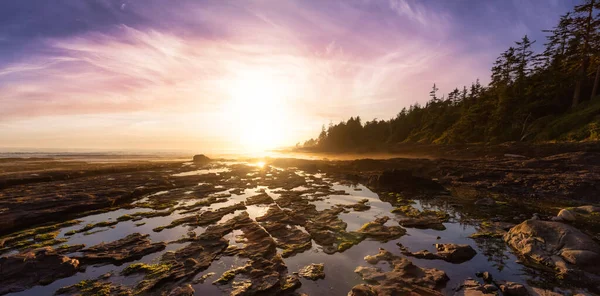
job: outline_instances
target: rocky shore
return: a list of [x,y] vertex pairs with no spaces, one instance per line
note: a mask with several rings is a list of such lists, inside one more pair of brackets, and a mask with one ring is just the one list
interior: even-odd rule
[[[362,295],[482,295],[500,293],[504,295],[548,295],[570,293],[600,293],[600,246],[600,154],[593,152],[570,152],[542,157],[512,154],[467,160],[401,158],[381,160],[368,159],[344,161],[285,159],[239,162],[226,162],[197,155],[191,162],[124,163],[110,167],[104,164],[67,164],[50,160],[36,160],[29,172],[17,168],[25,162],[2,163],[0,200],[0,294],[47,288],[44,293],[74,295],[190,295],[207,292],[235,295],[295,295],[320,293],[318,282],[346,289],[335,294]],[[526,272],[527,276],[507,274],[496,267],[509,264]],[[100,277],[86,277],[87,271],[109,266],[115,270]],[[335,265],[345,266],[344,254],[352,254],[351,265],[336,271]],[[432,243],[424,246],[414,235],[429,235]],[[449,269],[448,264],[478,269],[471,272]],[[82,278],[78,284],[66,284],[70,278]],[[455,224],[467,229],[457,235]],[[518,259],[510,264],[505,261],[512,256]]]

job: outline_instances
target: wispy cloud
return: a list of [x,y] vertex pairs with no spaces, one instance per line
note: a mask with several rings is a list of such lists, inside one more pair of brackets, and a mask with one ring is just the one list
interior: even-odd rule
[[[278,89],[278,106],[286,116],[273,116],[274,125],[286,123],[292,142],[311,136],[323,123],[340,120],[351,115],[360,115],[365,119],[391,117],[405,105],[426,100],[429,87],[435,81],[445,92],[486,75],[490,57],[488,52],[465,52],[466,45],[456,35],[456,20],[449,9],[437,9],[427,1],[400,0],[370,1],[257,1],[237,2],[207,1],[200,5],[195,1],[182,1],[176,5],[164,6],[164,2],[148,1],[103,5],[104,12],[99,25],[90,25],[88,30],[66,30],[63,35],[56,31],[27,41],[40,46],[34,51],[25,46],[12,50],[22,58],[0,62],[0,123],[11,126],[0,130],[0,138],[22,139],[50,133],[47,129],[66,131],[75,142],[81,131],[77,125],[109,138],[116,126],[110,123],[118,118],[120,139],[148,139],[157,135],[177,141],[201,141],[204,137],[226,142],[222,132],[214,132],[213,126],[230,126],[232,91],[258,76],[268,80],[266,84]],[[11,31],[7,36],[0,28],[0,35],[24,39]],[[88,11],[86,4],[76,4],[80,12]],[[127,23],[125,16],[135,19],[135,23]]]

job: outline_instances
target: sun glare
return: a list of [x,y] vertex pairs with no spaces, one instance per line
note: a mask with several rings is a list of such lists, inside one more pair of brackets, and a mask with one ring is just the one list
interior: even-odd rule
[[285,144],[285,132],[288,125],[286,117],[289,112],[286,102],[286,96],[289,90],[284,80],[264,71],[254,71],[240,75],[231,81],[229,88],[230,98],[226,108],[226,114],[231,117],[234,133],[238,135],[239,142],[243,149],[249,152],[256,152],[268,150]]

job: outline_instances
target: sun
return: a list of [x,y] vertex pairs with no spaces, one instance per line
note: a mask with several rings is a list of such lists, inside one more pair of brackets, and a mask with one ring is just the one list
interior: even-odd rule
[[288,90],[286,81],[264,70],[257,70],[244,73],[231,80],[228,88],[229,100],[226,109],[227,116],[230,116],[233,125],[234,133],[243,149],[248,152],[259,152],[286,145],[286,130],[289,126],[289,108],[287,102]]

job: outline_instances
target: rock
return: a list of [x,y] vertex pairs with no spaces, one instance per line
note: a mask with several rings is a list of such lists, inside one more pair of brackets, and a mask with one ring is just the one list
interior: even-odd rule
[[557,217],[559,220],[572,222],[577,220],[577,215],[574,211],[567,209],[563,209],[558,213]]
[[282,256],[285,258],[310,249],[312,247],[312,243],[310,234],[304,232],[296,226],[291,211],[287,210],[285,211],[274,205],[270,207],[266,214],[256,219],[269,233],[272,236],[277,239],[277,247],[283,249]]
[[486,271],[484,272],[479,272],[475,275],[478,277],[481,277],[484,281],[486,283],[492,283],[493,279],[493,278],[492,274]]
[[388,216],[384,216],[375,220],[375,221],[364,224],[357,232],[365,234],[368,237],[373,238],[382,242],[386,242],[390,240],[396,239],[406,234],[406,230],[399,226],[383,226],[390,219]]
[[351,289],[351,291],[346,295],[351,296],[377,296],[376,292],[372,289],[370,285],[363,284],[360,284],[355,286]]
[[84,264],[100,262],[108,262],[118,264],[139,259],[146,255],[163,250],[166,246],[165,242],[153,243],[148,239],[149,235],[142,235],[138,233],[134,233],[122,239],[108,243],[102,243],[88,248],[81,251],[83,253],[83,257],[77,258]]
[[306,266],[299,271],[299,275],[303,277],[311,280],[324,279],[325,277],[324,268],[324,264],[320,263],[322,264],[311,264],[307,266]]
[[385,273],[378,268],[374,267],[367,267],[359,266],[355,270],[363,279],[372,284],[354,286],[348,295],[401,295],[405,294],[430,295],[442,295],[439,291],[449,279],[443,270],[422,268],[416,266],[406,258],[396,256],[381,248],[378,254],[371,256],[366,256],[364,260],[371,264],[376,264],[381,261],[387,261],[393,269]]
[[485,284],[483,287],[483,291],[487,293],[492,293],[498,290],[498,287],[494,286],[496,285],[490,284]]
[[169,296],[193,296],[195,292],[195,291],[190,284],[188,284],[182,287],[178,287],[171,291],[168,295]]
[[487,272],[483,272],[482,275],[483,280],[487,283],[491,283],[493,281],[493,277],[490,273],[486,271]]
[[195,284],[201,284],[205,282],[208,278],[214,276],[215,274],[214,272],[210,272],[208,273],[207,273],[194,280],[192,283]]
[[468,245],[450,244],[435,244],[437,251],[436,253],[432,253],[426,250],[422,250],[414,253],[409,251],[404,247],[402,245],[398,244],[401,248],[401,252],[403,255],[410,256],[421,259],[433,259],[442,260],[453,263],[457,264],[465,262],[471,259],[476,255],[476,251],[472,247]]
[[193,162],[196,164],[205,164],[211,161],[212,160],[203,154],[193,155]]
[[493,295],[497,294],[493,292],[499,289],[492,285],[482,285],[477,281],[471,278],[468,278],[458,287],[456,293],[453,295],[458,296],[476,296]]
[[55,292],[55,295],[70,295],[74,296],[89,295],[112,295],[127,296],[134,295],[133,291],[128,287],[119,285],[104,281],[101,279],[94,280],[83,280],[76,284],[64,287],[62,287]]
[[577,211],[575,212],[584,213],[590,214],[595,213],[600,213],[600,206],[596,206],[588,205],[586,206],[581,206],[577,207],[573,210]]
[[442,257],[447,261],[453,263],[460,263],[468,261],[476,255],[476,251],[469,245],[453,244],[436,244],[435,246],[437,250],[437,254]]
[[184,262],[184,266],[189,267],[193,267],[197,265],[198,263],[198,261],[192,258],[186,258]]
[[506,282],[500,286],[500,289],[504,295],[509,296],[525,296],[529,295],[529,294],[526,288],[521,284],[516,283],[512,282]]
[[490,197],[486,198],[483,198],[478,200],[474,203],[475,205],[484,206],[492,206],[496,205],[496,201],[492,198],[488,198]]
[[[555,268],[562,274],[574,279],[579,279],[586,280],[591,276],[587,273],[600,274],[600,266],[596,263],[600,261],[600,246],[591,238],[576,228],[572,226],[558,222],[543,221],[537,220],[528,220],[514,227],[504,236],[504,240],[522,256],[537,263]],[[577,271],[577,270],[584,271],[584,275]]]
[[271,204],[275,201],[266,193],[261,193],[261,194],[249,197],[246,200],[246,205],[268,204]]
[[0,257],[0,295],[8,293],[22,291],[37,285],[46,285],[53,282],[58,279],[68,277],[77,273],[79,266],[79,261],[60,254],[54,249],[50,247],[46,247],[37,249],[24,253],[2,257]]

